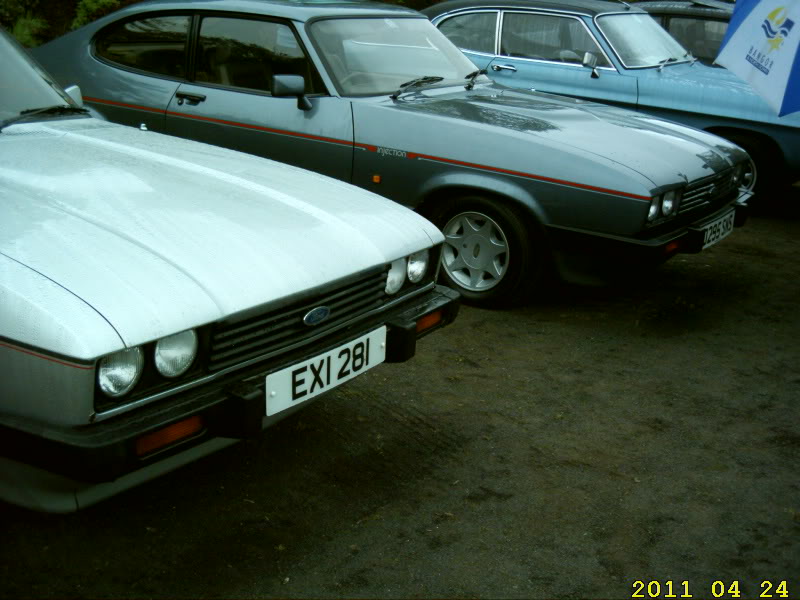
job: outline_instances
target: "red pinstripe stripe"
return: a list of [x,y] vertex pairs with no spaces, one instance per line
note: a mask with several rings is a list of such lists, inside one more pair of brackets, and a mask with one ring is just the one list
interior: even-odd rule
[[[492,172],[506,174],[529,179],[563,185],[571,187],[641,200],[649,201],[650,197],[621,191],[538,175],[447,158],[408,152],[406,156],[410,159],[420,159],[467,167]],[[249,129],[342,145],[350,145],[373,152],[377,152],[377,146],[296,132],[277,129],[256,125],[208,117],[168,111],[163,111],[167,115],[228,125]],[[86,101],[160,113],[160,109],[89,97],[83,97]]]
[[80,365],[72,363],[70,363],[31,351],[15,346],[1,342],[0,341],[0,346],[5,347],[18,352],[39,358],[62,365],[83,370],[90,370],[94,368],[93,366]]

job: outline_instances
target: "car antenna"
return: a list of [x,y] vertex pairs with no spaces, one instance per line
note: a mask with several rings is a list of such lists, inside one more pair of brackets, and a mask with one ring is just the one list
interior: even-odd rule
[[631,7],[631,5],[623,0],[617,0],[618,2],[622,4],[629,10]]

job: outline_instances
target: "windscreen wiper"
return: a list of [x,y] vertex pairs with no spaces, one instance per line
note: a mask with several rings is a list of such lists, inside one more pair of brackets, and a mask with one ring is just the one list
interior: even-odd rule
[[658,71],[661,71],[666,64],[673,62],[677,62],[678,59],[674,57],[669,57],[659,62]]
[[17,115],[0,122],[0,131],[12,124],[35,116],[44,115],[82,114],[87,114],[90,112],[86,109],[64,104],[24,110]]
[[440,76],[424,76],[406,82],[400,85],[399,89],[389,97],[395,100],[399,97],[399,95],[408,89],[421,86],[426,84],[439,82],[443,80],[444,78]]
[[470,90],[474,87],[476,78],[483,74],[487,73],[486,69],[481,69],[471,72],[464,78],[468,81],[465,86],[465,90]]

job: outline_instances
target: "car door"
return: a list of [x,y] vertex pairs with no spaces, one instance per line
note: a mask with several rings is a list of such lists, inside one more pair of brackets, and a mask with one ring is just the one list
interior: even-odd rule
[[93,62],[90,76],[79,77],[71,72],[66,76],[69,82],[80,82],[84,100],[111,121],[139,127],[143,125],[154,131],[164,131],[166,109],[187,71],[189,34],[191,23],[191,14],[153,16],[117,22],[101,31],[94,42],[93,53],[98,62]]
[[[637,79],[619,72],[583,21],[578,16],[516,11],[503,11],[500,16],[498,56],[492,60],[488,67],[490,76],[500,83],[509,86],[565,95],[629,107],[635,107],[637,102]],[[586,53],[591,53],[597,60],[597,67],[593,70],[583,64]]]
[[[165,130],[171,134],[232,148],[295,165],[348,181],[351,177],[353,144],[352,112],[348,101],[328,95],[318,74],[289,23],[269,20],[210,15],[200,17],[190,81],[181,84],[168,105]],[[271,89],[273,75],[303,75],[310,108],[302,109],[297,97],[274,97]]]

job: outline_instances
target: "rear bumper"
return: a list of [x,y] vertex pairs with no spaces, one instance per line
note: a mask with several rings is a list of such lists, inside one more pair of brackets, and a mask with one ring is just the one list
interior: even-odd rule
[[[85,489],[98,484],[114,493],[171,469],[236,440],[259,435],[262,430],[314,401],[317,397],[270,417],[266,416],[265,384],[267,375],[328,350],[382,325],[387,327],[385,362],[403,362],[414,356],[418,339],[451,323],[456,317],[460,306],[458,293],[443,286],[437,286],[430,291],[324,341],[263,364],[254,365],[221,380],[171,397],[109,420],[78,428],[40,429],[0,424],[0,481],[5,485],[6,473],[28,471],[44,481],[51,475],[59,481],[58,488],[71,487],[63,482],[72,481],[75,489]],[[162,432],[182,429],[188,434],[173,443],[142,454],[142,440],[156,440]]]
[[745,202],[736,202],[683,227],[652,238],[644,239],[599,235],[582,231],[551,228],[548,232],[557,268],[562,278],[568,282],[589,284],[605,282],[618,275],[644,268],[654,267],[679,253],[700,253],[705,247],[705,228],[733,211],[733,227],[741,227],[747,220],[749,208]]

